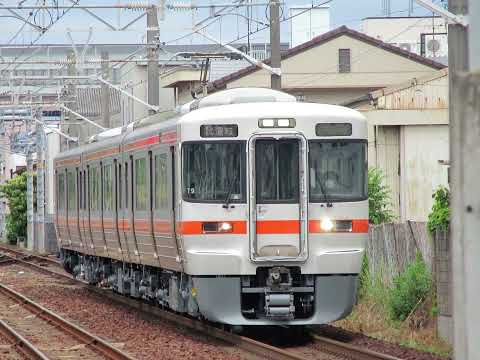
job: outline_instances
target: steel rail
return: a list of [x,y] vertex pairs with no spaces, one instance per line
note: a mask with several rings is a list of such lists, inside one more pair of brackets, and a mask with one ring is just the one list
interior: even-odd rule
[[0,283],[0,292],[17,303],[21,304],[38,317],[55,326],[62,331],[76,339],[107,358],[111,360],[135,360],[131,356],[114,347],[110,344],[97,336],[90,333],[39,304],[38,304],[19,293]]
[[0,244],[0,251],[4,251],[9,252],[15,255],[16,256],[22,256],[23,258],[28,257],[36,259],[40,261],[45,261],[55,265],[61,265],[60,261],[57,260],[47,256],[44,256],[32,253],[28,253],[11,247],[3,244]]
[[7,324],[7,323],[0,319],[0,332],[7,340],[11,342],[16,351],[28,359],[37,360],[50,360],[45,354],[36,348],[36,347],[20,334]]
[[[235,346],[240,349],[256,355],[277,360],[304,360],[306,358],[285,350],[254,340],[250,338],[234,334],[195,319],[186,317],[137,300],[118,295],[109,290],[90,286],[86,286],[88,290],[115,303],[130,307],[148,315],[153,315],[158,318],[173,324],[208,335],[216,339]],[[22,264],[46,274],[87,285],[85,282],[78,280],[67,274],[58,272],[20,258],[11,258]]]
[[385,354],[379,353],[369,349],[363,348],[353,345],[339,341],[335,340],[313,333],[310,334],[315,341],[321,348],[325,349],[329,352],[337,355],[344,356],[357,360],[402,360],[400,358]]
[[[251,353],[269,358],[284,360],[298,360],[306,358],[292,352],[269,345],[253,339],[228,332],[203,322],[171,312],[138,300],[118,295],[110,290],[95,287],[87,286],[89,290],[116,303],[124,305],[135,309],[143,313],[155,316],[171,323],[178,324],[186,328],[199,331]],[[404,360],[394,356],[376,352],[371,350],[328,338],[311,331],[310,335],[315,342],[317,344],[327,352],[338,356],[350,358],[357,360]],[[58,272],[27,261],[22,259],[14,259],[19,262],[46,274],[78,282],[85,285],[85,282],[78,280],[67,274]],[[56,264],[60,267],[60,262]]]

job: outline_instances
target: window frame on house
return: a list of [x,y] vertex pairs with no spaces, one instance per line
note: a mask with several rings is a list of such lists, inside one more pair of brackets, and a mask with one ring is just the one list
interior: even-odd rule
[[351,49],[349,48],[342,48],[338,49],[338,72],[341,73],[350,73],[351,71]]

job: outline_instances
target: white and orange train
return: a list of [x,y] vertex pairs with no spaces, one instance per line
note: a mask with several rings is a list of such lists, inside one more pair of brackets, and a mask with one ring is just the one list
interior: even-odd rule
[[368,232],[367,165],[367,126],[364,117],[354,110],[337,106],[297,102],[293,96],[277,91],[256,88],[226,90],[192,102],[169,118],[165,113],[153,115],[128,126],[117,133],[60,154],[55,160],[56,186],[56,225],[62,258],[67,270],[91,283],[110,287],[118,293],[149,300],[176,311],[231,325],[304,325],[325,323],[347,316],[355,300],[358,275]]

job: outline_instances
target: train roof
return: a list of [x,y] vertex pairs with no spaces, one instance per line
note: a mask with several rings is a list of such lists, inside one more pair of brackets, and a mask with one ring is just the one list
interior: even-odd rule
[[222,91],[187,104],[180,111],[184,113],[165,112],[152,115],[138,121],[128,127],[124,127],[117,136],[116,131],[108,130],[113,136],[104,138],[97,136],[102,140],[82,145],[59,154],[55,159],[62,159],[77,156],[94,151],[121,145],[122,144],[162,130],[174,129],[179,125],[203,122],[207,120],[224,119],[241,120],[247,118],[290,117],[294,118],[301,117],[311,117],[315,114],[319,121],[329,119],[334,120],[357,121],[361,122],[366,121],[364,116],[356,110],[336,105],[313,103],[297,102],[294,96],[275,90],[258,88],[236,88]]

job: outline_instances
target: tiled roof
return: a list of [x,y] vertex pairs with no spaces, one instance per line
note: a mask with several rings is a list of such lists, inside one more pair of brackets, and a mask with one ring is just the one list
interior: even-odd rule
[[[321,45],[338,37],[346,35],[358,40],[383,49],[390,52],[394,53],[435,69],[442,69],[446,67],[445,65],[408,51],[384,42],[380,40],[344,26],[338,28],[316,37],[309,41],[290,49],[282,54],[282,60],[287,59],[298,54],[315,47]],[[213,82],[212,87],[218,89],[225,87],[226,83],[240,78],[256,71],[259,69],[255,64],[228,75]],[[267,64],[270,64],[270,59],[263,61]]]

